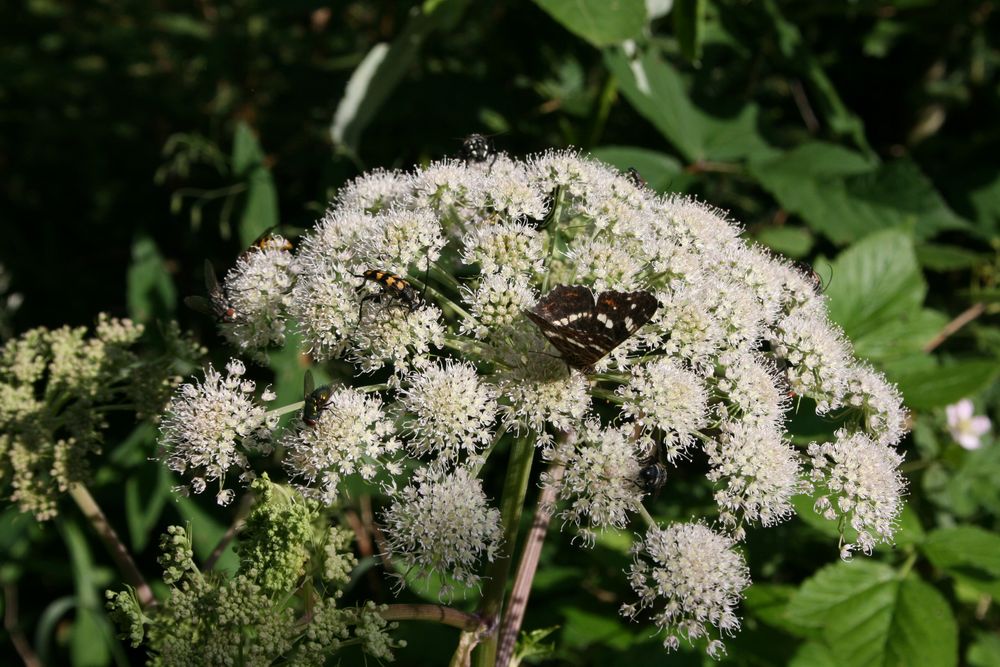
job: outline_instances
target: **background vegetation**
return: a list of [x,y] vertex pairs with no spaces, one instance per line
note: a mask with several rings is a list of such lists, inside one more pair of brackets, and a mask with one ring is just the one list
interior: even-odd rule
[[[817,268],[834,315],[863,355],[898,383],[913,414],[913,433],[903,444],[910,492],[897,545],[849,568],[840,563],[831,528],[811,518],[809,498],[802,498],[800,519],[752,535],[746,545],[755,583],[744,607],[744,630],[731,644],[726,663],[754,665],[1000,665],[1000,615],[993,600],[1000,592],[1000,448],[990,433],[973,452],[957,446],[947,431],[943,407],[968,396],[996,424],[1000,414],[1000,308],[1000,61],[997,7],[993,2],[902,0],[808,3],[785,0],[592,0],[369,2],[74,2],[30,0],[0,23],[0,289],[0,332],[5,338],[35,326],[87,325],[100,310],[149,324],[178,318],[223,360],[228,357],[208,320],[181,307],[181,296],[201,292],[203,259],[223,270],[259,231],[279,222],[287,234],[309,227],[344,180],[373,167],[401,168],[456,153],[465,134],[491,132],[498,148],[518,155],[571,144],[624,168],[635,166],[658,191],[689,193],[730,212],[756,241]],[[104,588],[118,586],[119,574],[74,507],[68,503],[58,519],[41,525],[9,506],[0,517],[0,574],[6,610],[0,664],[18,664],[9,633],[20,633],[49,664],[137,664],[142,658],[115,639],[102,607]],[[628,541],[610,534],[586,554],[558,539],[546,544],[525,629],[551,628],[549,664],[699,663],[698,649],[667,657],[647,629],[620,620]],[[190,521],[203,558],[229,523],[232,511],[170,496],[171,475],[147,460],[154,448],[155,426],[114,418],[92,489],[146,572],[156,572],[156,538],[167,524]],[[398,664],[444,664],[450,655],[456,631],[411,623],[400,631],[410,644]],[[277,357],[272,364],[280,398],[289,403],[301,395],[299,359]],[[388,586],[379,575],[358,578],[352,597],[389,600]],[[832,429],[828,423],[802,421],[792,427],[804,443]],[[661,514],[672,515],[671,488],[686,492],[682,478],[656,501]]]

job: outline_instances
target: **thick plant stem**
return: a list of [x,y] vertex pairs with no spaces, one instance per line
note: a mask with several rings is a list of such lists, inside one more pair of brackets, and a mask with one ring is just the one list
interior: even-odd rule
[[520,519],[530,475],[531,465],[534,453],[534,442],[526,438],[517,438],[513,443],[501,503],[501,518],[504,535],[503,553],[490,567],[483,601],[479,614],[484,624],[483,629],[484,638],[474,653],[473,664],[477,667],[494,667],[497,650],[497,637],[496,630],[512,561]]
[[120,539],[95,500],[84,485],[77,483],[70,486],[69,493],[91,525],[107,549],[128,583],[134,588],[139,602],[144,609],[156,604],[156,600],[149,586],[135,564],[128,550]]
[[506,667],[510,662],[526,609],[533,579],[536,572],[542,547],[552,516],[552,511],[556,494],[556,486],[565,472],[565,467],[560,464],[553,464],[549,469],[549,480],[543,488],[538,500],[535,515],[521,557],[515,576],[509,605],[505,613],[499,632],[496,667]]
[[477,615],[468,613],[446,606],[430,604],[392,604],[379,614],[387,621],[408,621],[413,620],[434,622],[453,627],[466,631],[472,631],[480,625],[480,619]]

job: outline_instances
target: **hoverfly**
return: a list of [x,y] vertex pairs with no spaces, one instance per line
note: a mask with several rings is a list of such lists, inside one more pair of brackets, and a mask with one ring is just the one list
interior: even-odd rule
[[223,289],[219,282],[214,269],[210,261],[205,260],[204,275],[207,294],[207,298],[200,296],[189,296],[184,299],[185,304],[192,309],[215,318],[218,323],[232,323],[237,320],[238,315],[234,308],[228,303]]
[[633,167],[629,167],[626,172],[626,178],[636,187],[640,189],[644,189],[648,187],[648,183],[645,178],[641,175],[637,169]]

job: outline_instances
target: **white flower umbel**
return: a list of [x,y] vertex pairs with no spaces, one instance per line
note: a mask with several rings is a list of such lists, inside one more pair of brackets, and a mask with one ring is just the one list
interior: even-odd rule
[[631,418],[647,432],[657,430],[663,435],[662,450],[671,463],[694,442],[696,432],[708,423],[708,393],[701,379],[694,373],[683,368],[681,364],[669,358],[662,358],[648,364],[634,368],[628,384],[620,386],[617,393],[623,398],[622,413]]
[[622,615],[634,618],[645,609],[651,610],[653,623],[666,635],[663,644],[668,650],[677,650],[681,638],[691,641],[704,637],[708,638],[707,653],[716,659],[726,652],[722,637],[735,634],[741,625],[735,610],[751,581],[743,557],[736,549],[732,539],[716,533],[701,523],[673,524],[666,528],[652,527],[633,547],[635,559],[629,573],[630,585],[639,598],[637,603],[622,605]]
[[410,210],[394,208],[377,214],[369,230],[364,234],[361,245],[362,256],[367,260],[367,265],[360,270],[375,268],[384,271],[391,271],[404,276],[410,265],[417,266],[420,271],[425,271],[431,261],[436,260],[445,242],[441,234],[441,227],[435,215],[427,210]]
[[705,447],[711,468],[706,478],[717,484],[715,499],[720,509],[720,522],[738,542],[745,537],[745,523],[759,522],[765,526],[774,525],[790,517],[794,513],[790,498],[804,490],[799,457],[794,448],[782,439],[781,434],[773,425],[748,424],[738,422],[725,425],[717,439],[709,442]]
[[372,481],[381,470],[392,476],[399,474],[401,469],[396,454],[402,445],[394,433],[393,424],[382,411],[382,401],[378,396],[367,395],[353,388],[336,388],[333,392],[312,427],[300,422],[298,429],[287,434],[281,441],[287,451],[285,464],[291,478],[300,484],[304,494],[327,503],[336,502],[342,477],[355,474],[367,481]]
[[498,411],[495,388],[482,382],[474,365],[449,361],[430,366],[406,378],[406,388],[400,393],[400,405],[412,418],[404,422],[404,429],[412,435],[408,443],[411,454],[418,456],[430,453],[448,461],[454,461],[462,454],[475,454],[492,439],[492,427]]
[[[219,482],[217,501],[226,505],[232,498],[232,491],[224,488],[225,478],[234,469],[245,483],[254,477],[247,458],[249,454],[266,453],[271,450],[271,433],[277,423],[277,417],[269,417],[263,407],[254,401],[255,384],[242,378],[246,371],[243,363],[234,359],[227,364],[225,378],[211,366],[205,368],[205,381],[180,385],[168,406],[160,425],[160,456],[167,466],[176,473],[192,475],[189,485],[180,490],[202,493],[209,483]],[[276,396],[266,389],[261,400],[270,401]]]
[[499,273],[518,275],[523,274],[533,275],[543,271],[544,235],[526,223],[514,222],[474,228],[464,239],[462,259],[466,264],[478,264],[484,276]]
[[728,352],[720,355],[718,362],[722,372],[715,380],[717,392],[726,405],[721,408],[726,417],[733,417],[745,424],[779,429],[783,426],[784,416],[790,402],[785,384],[774,364],[760,355],[748,352]]
[[[394,501],[382,516],[383,529],[388,543],[388,556],[401,581],[403,577],[429,578],[433,575],[446,576],[466,586],[477,586],[480,581],[479,571],[483,560],[491,562],[497,558],[503,537],[498,510],[490,506],[480,481],[464,467],[449,469],[442,466],[428,466],[417,470],[410,484],[396,494]],[[448,600],[452,592],[451,584],[444,582],[439,594],[442,599]]]
[[786,367],[786,374],[791,390],[795,393],[815,399],[817,404],[817,413],[822,414],[841,405],[846,387],[848,371],[851,365],[849,344],[840,330],[828,321],[823,310],[799,308],[778,322],[771,338],[773,349]]
[[515,322],[524,324],[523,311],[530,308],[536,302],[536,295],[529,286],[528,278],[521,276],[510,276],[504,273],[496,273],[481,279],[477,290],[462,289],[470,312],[474,319],[462,322],[462,331],[469,333],[478,338],[487,338],[494,330],[504,334]]
[[890,543],[894,535],[896,522],[902,507],[902,495],[905,489],[905,480],[897,469],[904,458],[889,446],[875,441],[865,434],[839,430],[835,442],[809,444],[808,451],[811,461],[811,479],[819,492],[815,510],[829,520],[842,519],[857,532],[856,543],[843,543],[841,549],[842,557],[847,558],[858,548],[865,554],[870,554],[878,542]]
[[422,367],[430,363],[432,348],[439,348],[443,345],[445,330],[440,321],[442,312],[434,305],[426,305],[412,310],[404,304],[388,299],[382,302],[367,304],[353,335],[350,357],[363,372],[373,372],[390,363],[399,371]]
[[577,526],[584,544],[592,546],[599,531],[608,527],[623,528],[627,525],[631,514],[637,510],[644,494],[637,482],[640,468],[634,442],[621,429],[601,428],[597,422],[588,422],[575,440],[569,439],[556,445],[548,454],[549,459],[565,468],[565,472],[560,479],[543,472],[542,482],[555,488],[557,501],[564,507],[556,513],[565,522]]
[[224,285],[227,302],[238,315],[236,321],[222,326],[222,330],[229,340],[241,349],[256,352],[271,345],[280,346],[284,344],[286,311],[290,303],[290,293],[293,283],[293,256],[288,250],[280,249],[284,239],[275,234],[272,242],[262,249],[255,246],[241,255],[236,264],[226,275]]
[[902,397],[896,386],[888,382],[884,375],[866,365],[858,364],[847,373],[846,403],[860,410],[865,431],[880,443],[894,446],[899,442],[908,430],[908,414],[902,405]]

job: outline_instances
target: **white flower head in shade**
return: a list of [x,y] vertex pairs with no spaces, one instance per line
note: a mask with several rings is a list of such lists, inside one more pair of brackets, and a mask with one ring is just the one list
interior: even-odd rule
[[841,331],[829,322],[822,310],[807,310],[800,307],[777,323],[771,342],[776,354],[787,364],[786,375],[791,391],[817,400],[817,413],[822,414],[841,405],[846,387],[848,373],[852,364],[850,360],[850,347]]
[[230,325],[223,326],[223,334],[242,350],[259,351],[271,345],[284,345],[286,312],[290,302],[290,292],[294,281],[293,256],[288,250],[281,248],[285,240],[278,235],[273,235],[270,242],[263,249],[255,246],[241,255],[236,264],[225,277],[224,286],[227,302],[238,314],[237,320]]
[[561,479],[543,472],[542,483],[555,487],[557,502],[564,508],[557,511],[557,517],[576,526],[585,545],[593,546],[598,531],[609,527],[624,528],[627,524],[631,514],[638,509],[644,494],[637,481],[640,468],[635,444],[623,430],[602,427],[595,421],[588,421],[576,439],[568,439],[555,445],[547,454],[548,458],[566,469]]
[[711,468],[706,478],[717,484],[715,498],[720,510],[720,522],[738,542],[745,537],[745,523],[759,522],[765,526],[774,525],[790,517],[794,512],[791,502],[793,496],[805,490],[801,474],[801,463],[795,449],[782,439],[780,431],[772,425],[746,424],[738,422],[725,425],[717,439],[709,442],[705,447]]
[[523,311],[531,307],[536,301],[536,297],[525,276],[515,276],[504,273],[495,273],[482,278],[474,291],[468,288],[463,288],[465,300],[474,319],[463,321],[461,330],[478,338],[485,338],[495,331],[504,332],[517,322],[524,322]]
[[820,493],[816,502],[816,511],[829,520],[844,519],[857,533],[857,542],[842,545],[841,556],[848,559],[854,550],[859,549],[866,554],[870,554],[878,542],[890,543],[894,535],[896,522],[902,507],[902,496],[905,489],[905,481],[898,469],[903,459],[892,447],[875,441],[863,433],[853,433],[843,430],[837,431],[835,442],[810,444],[808,448],[811,468],[810,479]]
[[430,363],[432,347],[438,348],[443,345],[445,330],[441,322],[441,311],[434,305],[425,304],[412,310],[405,304],[395,301],[390,297],[381,302],[368,304],[362,309],[362,315],[351,340],[350,358],[362,372],[374,372],[390,362],[398,372],[422,367]]
[[465,264],[478,264],[483,274],[488,276],[500,272],[511,274],[537,274],[543,270],[544,237],[540,232],[527,224],[519,222],[513,222],[474,228],[464,239],[462,259]]
[[[479,585],[482,560],[492,562],[497,558],[503,538],[499,511],[490,506],[480,480],[463,466],[453,469],[433,465],[417,469],[410,484],[395,495],[393,502],[382,516],[383,529],[388,542],[388,556],[401,579],[408,574],[418,578],[429,578],[434,575],[445,575],[466,586]],[[452,592],[448,584],[441,587],[440,595],[443,600],[449,599]]]
[[305,495],[329,504],[337,500],[341,482],[344,477],[355,474],[367,481],[373,481],[382,470],[391,477],[401,472],[397,454],[403,445],[394,434],[393,422],[383,413],[381,399],[377,396],[367,395],[355,389],[342,387],[333,390],[327,402],[322,408],[314,425],[300,424],[298,429],[287,433],[281,442],[287,451],[285,462],[290,478],[297,481]]
[[669,650],[677,650],[681,639],[693,641],[703,637],[708,639],[707,653],[716,659],[726,652],[722,637],[734,635],[741,626],[735,610],[751,580],[743,556],[737,551],[731,538],[714,532],[702,523],[671,524],[668,528],[651,527],[633,548],[635,559],[629,573],[630,585],[639,598],[637,603],[622,605],[621,614],[633,618],[648,608],[652,613],[652,620],[665,635],[663,646]]
[[[247,455],[270,452],[271,448],[271,433],[277,423],[277,417],[267,415],[265,409],[254,401],[255,384],[250,380],[243,379],[246,369],[243,363],[234,359],[227,364],[225,378],[211,366],[206,368],[204,382],[185,383],[178,388],[161,422],[159,443],[162,461],[174,472],[192,475],[189,487],[181,489],[202,493],[213,482],[219,482],[218,503],[227,504],[232,498],[232,491],[224,489],[226,475],[235,470],[244,482],[250,482],[254,476]],[[269,389],[262,394],[262,400],[269,401],[276,397]]]
[[694,373],[683,368],[679,362],[664,357],[645,365],[635,367],[628,384],[620,386],[617,392],[623,399],[622,410],[625,415],[631,418],[647,433],[657,429],[663,436],[662,450],[670,462],[683,454],[694,441],[696,431],[708,424],[708,393],[702,380]]
[[991,423],[988,417],[974,415],[974,404],[967,398],[946,407],[948,429],[952,437],[959,445],[968,450],[975,450],[982,446],[981,438],[991,430]]
[[742,424],[781,428],[790,402],[785,384],[774,364],[762,356],[747,352],[725,352],[718,358],[722,374],[715,379],[716,388],[727,405],[721,408],[732,412],[726,417],[737,417]]
[[407,445],[414,457],[429,453],[453,462],[463,453],[475,454],[492,439],[492,428],[498,409],[495,389],[481,380],[473,364],[449,361],[431,365],[406,377],[407,388],[400,393],[400,406],[412,417],[404,423],[404,429],[412,435]]
[[897,445],[908,430],[908,414],[902,405],[902,397],[896,386],[888,382],[884,375],[863,364],[858,364],[847,373],[847,383],[845,403],[857,409],[861,412],[864,429],[874,439],[883,444]]

